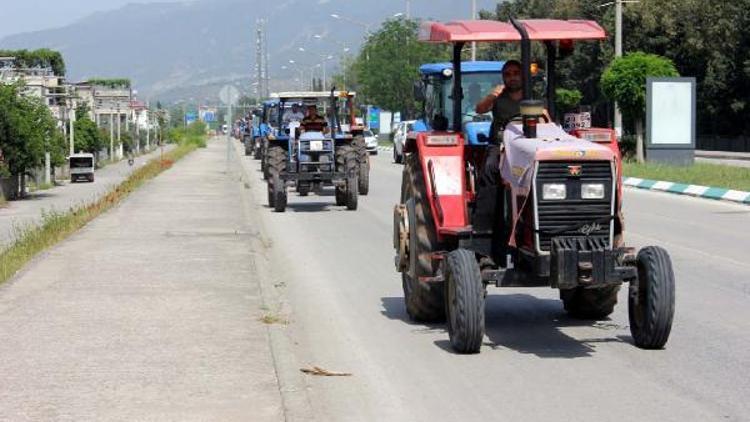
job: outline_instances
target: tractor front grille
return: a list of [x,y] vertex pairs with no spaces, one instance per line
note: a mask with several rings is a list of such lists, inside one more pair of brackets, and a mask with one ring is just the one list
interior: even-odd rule
[[[539,250],[545,252],[550,251],[552,239],[556,237],[581,236],[599,238],[611,247],[611,231],[613,223],[612,213],[614,200],[612,166],[609,161],[581,161],[577,162],[540,162],[535,179],[537,196],[536,209],[537,244]],[[562,200],[544,200],[542,196],[543,185],[549,183],[565,184],[567,196]],[[600,183],[604,185],[604,199],[581,199],[581,186],[585,183]]]

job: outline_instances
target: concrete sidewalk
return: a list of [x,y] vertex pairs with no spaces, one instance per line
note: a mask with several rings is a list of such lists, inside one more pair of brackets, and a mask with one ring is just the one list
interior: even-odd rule
[[252,258],[255,231],[246,218],[240,183],[225,174],[226,142],[210,142],[208,148],[197,151],[133,194],[130,198],[27,267],[22,273],[0,290],[0,421],[21,420],[242,421],[276,421],[285,418],[268,339],[268,327],[258,320],[266,313],[262,308],[260,290]]
[[737,167],[743,167],[750,168],[750,153],[717,151],[706,151],[696,150],[695,152],[696,162],[725,165]]
[[[15,228],[41,224],[43,211],[66,211],[72,207],[93,202],[126,179],[137,168],[148,161],[159,156],[160,150],[158,149],[136,158],[133,166],[129,166],[126,160],[111,164],[102,169],[96,171],[96,181],[92,183],[69,183],[46,190],[31,193],[27,199],[8,202],[6,207],[0,208],[0,248],[7,247],[15,238]],[[165,151],[171,150],[172,146],[165,146]]]

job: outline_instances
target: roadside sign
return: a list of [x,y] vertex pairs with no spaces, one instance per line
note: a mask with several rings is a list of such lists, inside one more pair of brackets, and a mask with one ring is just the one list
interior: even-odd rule
[[376,107],[368,106],[368,113],[367,124],[370,129],[379,129],[380,125],[380,109]]
[[187,112],[185,115],[185,122],[188,126],[198,120],[198,116],[197,113],[193,112]]
[[199,111],[199,117],[203,122],[210,123],[216,122],[217,116],[217,109],[213,108],[202,106]]
[[648,161],[667,163],[674,165],[692,165],[694,161],[694,152],[696,144],[696,79],[691,77],[678,77],[676,78],[647,78],[647,120],[646,157]]
[[235,105],[239,99],[240,95],[239,90],[235,87],[231,85],[225,85],[220,91],[219,96],[221,101],[226,105]]

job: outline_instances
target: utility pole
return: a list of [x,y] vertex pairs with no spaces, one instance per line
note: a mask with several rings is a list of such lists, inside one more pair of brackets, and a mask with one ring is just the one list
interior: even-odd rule
[[109,157],[111,162],[114,162],[114,113],[110,113],[110,145],[110,157]]
[[[471,57],[471,61],[476,61],[476,52],[477,46],[476,41],[472,41]],[[471,19],[473,20],[477,19],[477,11],[476,0],[472,0],[472,15]]]
[[265,88],[264,97],[267,98],[270,96],[270,75],[269,71],[270,53],[268,47],[268,39],[266,26],[266,22],[264,20],[263,29],[263,40],[264,42],[263,47],[265,52],[264,61],[264,66],[265,82],[264,86]]
[[406,20],[411,19],[411,0],[406,0]]
[[118,159],[120,156],[120,152],[122,148],[121,137],[121,112],[118,104],[117,113],[117,133],[118,153]]
[[[622,0],[615,0],[615,57],[621,57],[623,53],[622,48]],[[615,101],[614,108],[614,125],[616,134],[618,138],[622,136],[623,132],[622,125],[622,115],[618,105]]]
[[75,132],[74,125],[76,118],[75,112],[75,108],[72,103],[71,108],[71,110],[69,118],[69,122],[70,128],[69,127],[70,143],[69,147],[70,149],[70,155],[73,155],[75,152],[74,148]]
[[261,38],[262,40],[262,31],[260,25],[260,20],[256,20],[256,53],[255,74],[257,86],[256,84],[256,92],[258,99],[263,98],[263,89],[262,68],[262,64],[263,60]]
[[270,95],[270,80],[269,71],[270,53],[268,49],[268,43],[266,27],[266,21],[262,19],[258,19],[256,22],[256,70],[257,92],[259,97],[266,98]]

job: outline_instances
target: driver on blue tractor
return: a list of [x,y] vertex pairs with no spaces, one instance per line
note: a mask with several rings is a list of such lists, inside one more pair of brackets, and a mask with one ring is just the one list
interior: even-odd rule
[[292,122],[299,122],[304,119],[304,115],[300,109],[299,104],[293,102],[291,109],[286,111],[283,115],[282,120],[285,125],[287,125]]
[[318,132],[322,132],[326,133],[328,129],[328,123],[324,117],[318,114],[317,106],[314,104],[310,104],[307,109],[307,116],[302,120],[301,125],[302,129],[307,132],[312,131]]

